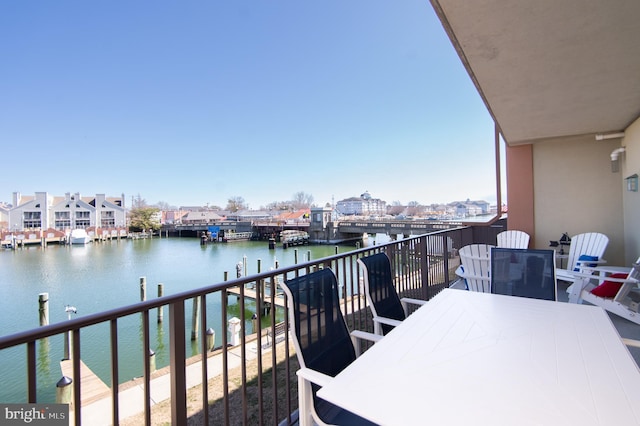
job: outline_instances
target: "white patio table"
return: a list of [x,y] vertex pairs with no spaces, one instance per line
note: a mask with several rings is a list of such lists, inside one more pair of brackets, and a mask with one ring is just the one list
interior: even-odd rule
[[381,425],[600,425],[640,425],[640,371],[604,310],[598,307],[450,289],[445,289],[413,314],[317,392],[320,397]]

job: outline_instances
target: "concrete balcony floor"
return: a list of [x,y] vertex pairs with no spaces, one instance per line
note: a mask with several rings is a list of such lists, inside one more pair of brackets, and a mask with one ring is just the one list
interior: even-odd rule
[[[634,323],[628,320],[609,312],[607,312],[611,320],[621,337],[640,341],[640,325]],[[568,302],[568,295],[567,290],[569,283],[561,281],[558,281],[558,301],[563,302]],[[640,369],[640,348],[628,346],[629,351],[635,360]],[[584,304],[588,304],[588,302],[583,302]]]

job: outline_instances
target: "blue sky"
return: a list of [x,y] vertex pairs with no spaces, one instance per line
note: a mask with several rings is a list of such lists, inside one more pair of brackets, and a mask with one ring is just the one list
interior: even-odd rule
[[493,123],[427,0],[364,0],[144,1],[55,1],[7,1],[0,3],[0,127],[1,164],[0,201],[10,201],[14,191],[30,195],[39,190],[55,195],[71,193],[140,196],[151,204],[162,201],[174,205],[225,205],[230,197],[242,196],[252,209],[290,198],[300,190],[312,195],[318,205],[368,192],[374,197],[388,201],[431,203],[471,198],[495,201]]

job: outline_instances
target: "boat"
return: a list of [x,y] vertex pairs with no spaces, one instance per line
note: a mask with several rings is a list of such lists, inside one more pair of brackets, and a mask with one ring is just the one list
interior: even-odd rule
[[75,229],[71,231],[70,238],[70,244],[74,245],[83,245],[90,242],[92,240],[84,229]]
[[244,232],[226,231],[222,237],[222,241],[225,242],[246,241],[251,240],[253,236],[253,232]]
[[292,230],[285,230],[280,233],[280,240],[284,248],[291,246],[309,244],[309,235],[306,231]]

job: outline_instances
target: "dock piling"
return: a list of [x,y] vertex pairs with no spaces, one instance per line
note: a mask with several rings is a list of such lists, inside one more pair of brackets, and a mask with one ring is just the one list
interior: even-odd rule
[[142,301],[146,301],[146,277],[144,276],[139,278],[140,288],[140,300]]
[[40,326],[44,326],[49,324],[49,313],[48,304],[49,294],[45,292],[39,294],[39,318]]
[[[160,305],[157,309],[157,323],[161,323],[163,320],[163,311],[164,307]],[[162,298],[164,291],[164,285],[163,283],[159,283],[157,287],[157,290],[158,298]]]

